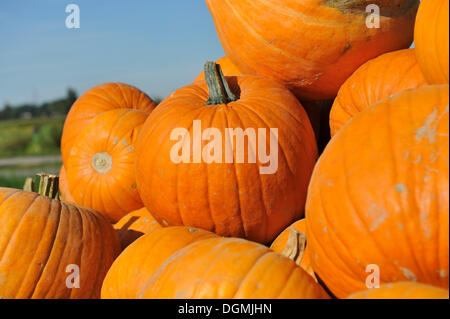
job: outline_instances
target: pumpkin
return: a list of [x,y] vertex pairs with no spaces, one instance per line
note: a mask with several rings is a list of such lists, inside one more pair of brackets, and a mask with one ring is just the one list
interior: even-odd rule
[[[363,63],[383,53],[409,47],[413,38],[415,16],[418,8],[419,0],[397,0],[393,1],[377,0],[319,0],[301,1],[297,0],[273,1],[262,0],[240,1],[206,0],[206,2],[213,17],[218,35],[227,56],[244,74],[257,74],[277,81],[288,87],[301,99],[322,100],[334,98],[343,82]],[[376,12],[372,8],[379,8],[379,26],[377,23]]]
[[8,299],[68,299],[99,298],[101,285],[108,269],[119,252],[119,241],[110,223],[100,214],[90,209],[55,200],[58,194],[56,177],[44,175],[40,184],[40,194],[7,188],[0,188],[0,297]]
[[271,245],[270,248],[274,251],[283,255],[293,260],[312,277],[315,278],[314,272],[311,264],[309,254],[307,251],[306,224],[306,219],[301,220],[297,221],[284,230],[274,241]]
[[369,61],[359,68],[341,87],[331,109],[330,118],[330,122],[331,134],[333,135],[358,113],[375,103],[383,99],[407,89],[420,87],[426,85],[426,81],[421,71],[416,58],[414,49],[405,49],[384,54],[374,59]]
[[122,250],[123,250],[137,239],[143,235],[150,232],[162,227],[154,218],[148,211],[145,207],[131,212],[120,219],[114,226],[118,234],[119,239],[121,243]]
[[79,134],[84,130],[97,115],[110,110],[122,108],[140,110],[149,113],[156,107],[156,103],[149,98],[145,93],[134,87],[123,83],[106,83],[97,86],[84,93],[72,106],[66,118],[61,141],[61,148],[63,163],[67,163],[70,156],[72,147]]
[[448,290],[424,284],[412,282],[400,282],[396,283],[390,283],[382,285],[380,288],[374,288],[351,294],[347,299],[449,299],[449,294]]
[[418,61],[423,73],[429,84],[444,84],[449,83],[449,0],[422,0],[417,14],[414,37],[415,41],[416,53]]
[[378,268],[381,283],[404,281],[417,281],[448,289],[449,279],[449,112],[448,84],[407,90],[383,100],[361,112],[332,139],[316,165],[309,189],[306,209],[308,248],[314,271],[337,298],[345,298],[351,293],[364,290],[366,278]]
[[322,299],[329,298],[326,292],[302,269],[291,260],[279,254],[260,244],[237,238],[214,237],[196,241],[173,254],[148,278],[138,294],[138,298],[147,299],[258,299],[266,298],[271,299],[277,298],[284,299]]
[[180,227],[173,227],[159,228],[141,237],[127,247],[114,262],[104,280],[101,293],[102,299],[136,299],[138,293],[144,285],[146,280],[174,253],[196,241],[197,241],[217,236],[210,232],[198,229],[178,226]]
[[136,187],[136,179],[134,173],[134,166],[136,153],[135,146],[139,131],[149,114],[141,110],[121,108],[108,111],[96,116],[94,120],[81,132],[73,144],[70,157],[64,166],[66,171],[69,190],[78,205],[89,207],[103,214],[114,224],[129,212],[144,207]]
[[[216,61],[216,63],[220,65],[223,73],[226,76],[234,76],[241,75],[241,71],[235,66],[227,56],[224,56]],[[196,78],[193,82],[201,81],[205,81],[205,79],[204,72],[201,72]]]
[[[303,216],[307,186],[318,154],[313,130],[306,114],[298,100],[284,87],[270,80],[253,76],[223,77],[219,68],[214,62],[206,63],[207,82],[200,81],[175,91],[158,106],[145,122],[137,144],[136,169],[137,187],[145,206],[156,219],[171,226],[185,225],[212,231],[223,236],[243,237],[257,242],[268,243],[289,224]],[[262,154],[269,154],[266,158]]]
[[76,203],[73,197],[70,193],[69,188],[66,177],[66,172],[64,166],[61,166],[59,174],[59,185],[60,195],[60,199],[68,203],[76,204]]

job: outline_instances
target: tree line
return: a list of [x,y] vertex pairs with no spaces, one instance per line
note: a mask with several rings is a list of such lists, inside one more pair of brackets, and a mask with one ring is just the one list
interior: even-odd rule
[[49,117],[65,115],[69,112],[72,105],[77,99],[77,93],[74,89],[70,88],[66,91],[66,96],[55,100],[42,103],[38,105],[30,103],[19,105],[14,106],[7,104],[4,107],[0,112],[0,121],[5,120],[26,118]]

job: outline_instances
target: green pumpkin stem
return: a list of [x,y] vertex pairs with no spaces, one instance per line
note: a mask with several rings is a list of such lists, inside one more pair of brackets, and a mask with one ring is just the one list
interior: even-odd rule
[[220,65],[213,61],[209,61],[205,63],[204,70],[205,77],[207,84],[209,92],[209,98],[206,103],[208,105],[216,105],[225,104],[239,100],[231,91],[228,84],[226,79],[223,74]]
[[285,248],[282,253],[282,255],[294,261],[299,267],[305,251],[306,245],[306,235],[294,229],[290,229],[288,240]]
[[[39,184],[37,192],[38,194],[54,199],[59,200],[59,178],[57,175],[53,175],[44,173],[38,173],[35,177],[39,180]],[[24,191],[35,191],[35,184],[33,178],[30,177],[25,180]]]

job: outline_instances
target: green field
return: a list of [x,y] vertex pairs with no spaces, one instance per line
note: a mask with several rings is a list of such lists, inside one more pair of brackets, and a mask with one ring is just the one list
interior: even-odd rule
[[[56,155],[60,154],[60,142],[65,116],[58,117],[12,120],[0,121],[0,159],[23,157],[31,157],[49,155]],[[58,173],[61,163],[52,161],[54,162],[35,165],[19,165],[13,164],[6,166],[0,166],[0,187],[5,187],[22,188],[26,177],[34,175],[39,172]]]
[[65,116],[58,117],[47,118],[25,119],[0,121],[0,158],[5,158],[21,156],[60,154],[60,142]]

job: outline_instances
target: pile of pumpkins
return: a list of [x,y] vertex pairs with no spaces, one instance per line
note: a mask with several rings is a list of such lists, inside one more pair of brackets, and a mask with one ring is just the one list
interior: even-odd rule
[[[205,64],[205,70],[192,83],[173,92],[157,106],[143,91],[122,83],[106,83],[90,89],[75,102],[66,119],[61,145],[63,164],[59,177],[42,174],[37,192],[0,188],[0,298],[435,298],[448,298],[449,272],[449,0],[350,1],[346,0],[221,1],[206,0],[227,57]],[[261,153],[262,144],[249,137],[243,151],[236,149],[227,157],[208,144],[217,134],[227,135],[227,128],[277,129],[277,169],[269,174],[261,173],[267,153],[245,163],[237,160]],[[326,110],[332,137],[320,157],[311,110],[328,100],[334,101],[330,111]],[[200,139],[194,139],[196,120],[206,129]],[[378,5],[379,16],[368,17],[367,5]],[[72,286],[66,283],[74,268],[77,272]],[[379,26],[369,27],[368,18],[375,19]],[[262,143],[268,145],[273,136],[270,132]],[[177,142],[180,153],[172,151]],[[308,105],[309,116],[302,105]],[[409,49],[414,37],[415,47]]]

